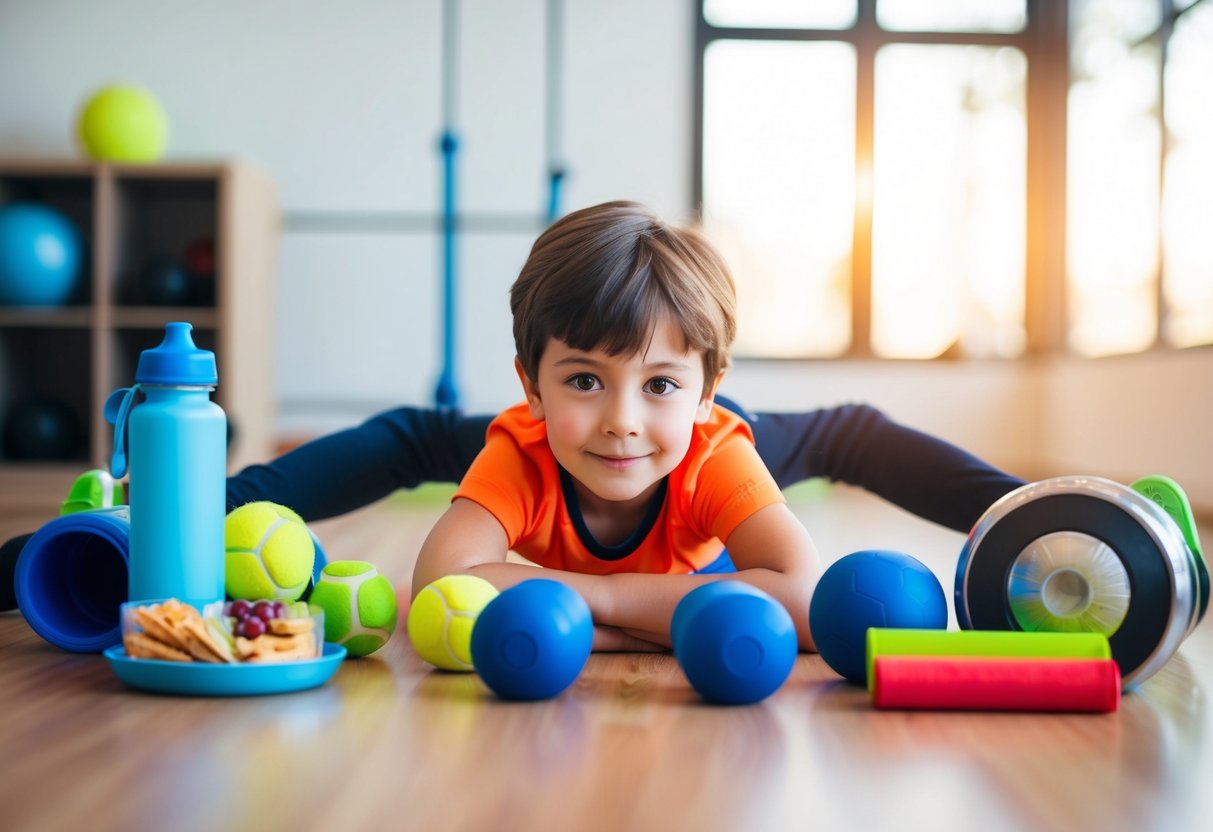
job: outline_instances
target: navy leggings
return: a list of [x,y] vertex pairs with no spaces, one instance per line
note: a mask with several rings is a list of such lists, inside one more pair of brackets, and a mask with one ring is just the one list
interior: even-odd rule
[[[864,405],[847,405],[800,413],[747,413],[732,401],[718,396],[716,401],[747,419],[754,433],[757,451],[782,488],[818,476],[858,486],[926,520],[966,533],[993,501],[1024,483],[949,443],[892,421],[875,408]],[[359,426],[318,438],[268,463],[251,466],[227,480],[227,509],[255,500],[268,500],[289,506],[309,521],[340,515],[369,504],[400,488],[412,488],[426,482],[458,482],[482,447],[491,416],[465,416],[456,411],[403,407],[377,414]]]

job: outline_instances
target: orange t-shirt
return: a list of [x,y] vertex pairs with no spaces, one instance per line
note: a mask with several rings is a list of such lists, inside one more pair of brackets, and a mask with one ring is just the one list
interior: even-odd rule
[[548,445],[545,422],[535,420],[524,403],[502,412],[488,427],[486,444],[461,483],[454,498],[471,499],[493,514],[505,531],[510,548],[538,565],[581,573],[606,574],[622,572],[687,573],[707,567],[721,554],[723,542],[743,520],[767,505],[784,502],[783,495],[756,452],[750,428],[740,417],[716,405],[706,423],[695,426],[686,457],[669,475],[640,528],[626,542],[610,548],[597,543],[585,529],[568,474],[562,471]]

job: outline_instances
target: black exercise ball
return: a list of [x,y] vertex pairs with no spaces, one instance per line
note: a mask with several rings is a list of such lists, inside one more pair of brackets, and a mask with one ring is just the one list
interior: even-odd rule
[[3,432],[3,450],[6,457],[13,460],[64,460],[73,458],[77,453],[83,438],[80,420],[70,406],[59,400],[41,397],[19,400],[10,407],[5,417]]
[[158,306],[179,306],[192,304],[193,298],[193,281],[180,260],[168,255],[153,255],[143,264],[136,276],[136,286],[139,301],[144,304]]

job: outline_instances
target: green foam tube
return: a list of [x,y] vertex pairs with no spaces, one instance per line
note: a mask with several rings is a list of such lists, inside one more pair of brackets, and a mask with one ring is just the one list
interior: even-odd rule
[[881,655],[1010,657],[1039,658],[1045,657],[1111,659],[1111,651],[1107,638],[1103,633],[1083,632],[1057,632],[997,631],[871,628],[867,631],[866,652],[868,687],[872,689],[875,657]]

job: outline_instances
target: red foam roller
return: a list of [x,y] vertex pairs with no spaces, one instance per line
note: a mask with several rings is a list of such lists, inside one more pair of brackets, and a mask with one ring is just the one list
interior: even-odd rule
[[873,698],[876,708],[905,709],[1045,711],[1110,713],[1117,710],[1120,699],[1121,680],[1118,665],[1112,659],[998,658],[889,655],[875,658]]

